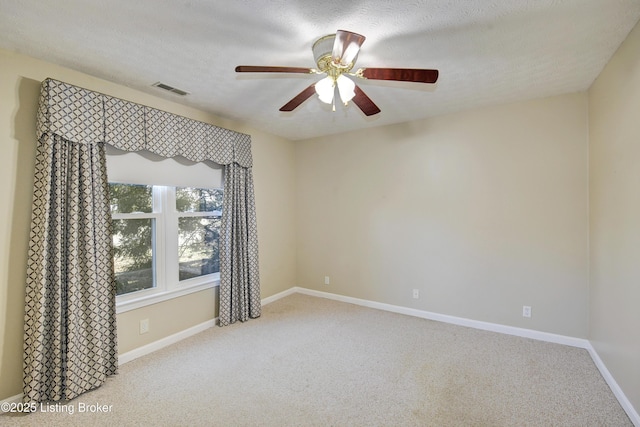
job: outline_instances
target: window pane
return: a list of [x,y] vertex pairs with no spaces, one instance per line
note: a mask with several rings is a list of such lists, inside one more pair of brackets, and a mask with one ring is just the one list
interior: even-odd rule
[[152,186],[145,185],[123,184],[109,183],[110,191],[111,213],[131,213],[138,212],[149,213],[153,212],[153,207]]
[[223,193],[221,189],[206,189],[198,188],[176,187],[176,210],[179,212],[201,212],[222,211],[222,197]]
[[178,255],[179,261],[179,280],[183,280],[208,274],[219,272],[219,234],[221,219],[218,217],[208,216],[210,217],[189,217],[179,218],[179,249]]
[[121,219],[113,221],[114,260],[118,295],[154,287],[153,260],[153,235],[155,226],[154,219]]

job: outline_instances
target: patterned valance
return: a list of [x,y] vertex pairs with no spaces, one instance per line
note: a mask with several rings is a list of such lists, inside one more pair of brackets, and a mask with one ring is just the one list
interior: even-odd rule
[[52,79],[46,79],[41,85],[41,96],[37,118],[37,133],[38,140],[45,133],[56,134],[68,140],[89,143],[104,142],[124,151],[137,151],[146,150],[164,157],[181,156],[196,162],[210,160],[223,166],[234,162],[246,168],[252,167],[251,141],[250,135],[240,133],[92,91]]

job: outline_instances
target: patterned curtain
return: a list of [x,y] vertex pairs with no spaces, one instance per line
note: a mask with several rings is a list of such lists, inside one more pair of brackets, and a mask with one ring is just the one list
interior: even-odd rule
[[251,169],[232,163],[225,167],[225,178],[222,222],[220,238],[221,277],[219,303],[219,326],[226,326],[239,320],[243,322],[251,318],[259,317],[261,313],[261,303],[259,281],[257,241],[257,230]]
[[113,269],[111,224],[104,144],[69,141],[59,136],[46,133],[41,136],[37,149],[31,234],[27,272],[24,355],[24,401],[31,402],[71,399],[102,384],[106,378],[117,372],[117,353],[115,303],[116,289]]
[[165,157],[181,156],[193,161],[210,160],[224,166],[226,178],[221,236],[221,294],[219,312],[222,325],[260,316],[260,292],[258,272],[258,251],[252,173],[251,140],[250,136],[95,92],[52,79],[46,79],[42,84],[37,120],[37,151],[25,306],[24,367],[24,401],[29,402],[71,399],[100,385],[117,370],[115,299],[116,292],[112,253],[113,249],[106,165],[105,143],[126,151],[146,150]]

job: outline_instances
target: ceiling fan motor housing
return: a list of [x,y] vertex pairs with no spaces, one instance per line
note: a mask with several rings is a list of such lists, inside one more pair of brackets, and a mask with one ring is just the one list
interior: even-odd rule
[[332,34],[319,38],[312,46],[312,50],[315,62],[317,65],[319,71],[332,75],[350,71],[353,67],[357,59],[357,55],[347,67],[341,67],[340,72],[338,73],[332,73],[331,70],[336,70],[337,67],[333,64],[332,58],[332,54],[336,36],[336,34]]

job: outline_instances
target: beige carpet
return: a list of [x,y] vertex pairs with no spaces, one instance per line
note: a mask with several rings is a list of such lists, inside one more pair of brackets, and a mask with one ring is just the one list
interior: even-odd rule
[[[68,403],[67,412],[40,412],[24,416],[0,415],[1,425],[125,426],[129,425],[210,426],[628,426],[632,425],[585,350],[425,320],[313,297],[296,294],[264,306],[262,318],[224,328],[216,327],[152,354],[123,365],[119,374],[100,388]],[[110,413],[79,413],[80,406],[96,404],[111,406]]]

